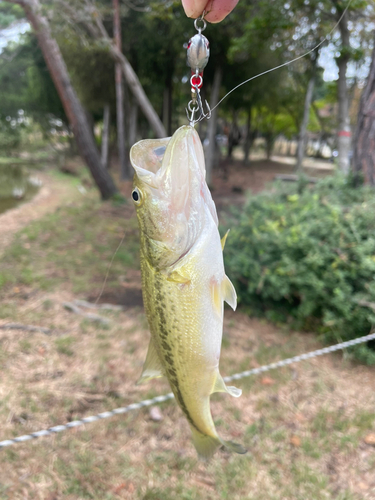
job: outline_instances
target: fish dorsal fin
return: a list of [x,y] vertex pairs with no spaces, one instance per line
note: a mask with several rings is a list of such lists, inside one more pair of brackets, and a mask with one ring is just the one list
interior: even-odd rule
[[147,354],[145,362],[143,368],[142,375],[137,382],[137,386],[138,385],[145,383],[154,378],[159,378],[164,376],[163,369],[162,365],[155,347],[153,339],[151,338],[149,345]]
[[223,306],[223,301],[226,301],[235,311],[237,304],[237,296],[233,285],[226,275],[221,283],[216,283],[218,282],[212,284],[212,296],[214,308],[220,316],[222,314]]
[[230,306],[233,310],[236,310],[237,304],[237,297],[235,289],[232,283],[229,278],[225,276],[221,286],[223,297],[223,298]]
[[226,386],[226,385],[220,373],[218,373],[212,393],[221,392],[225,392],[229,394],[234,397],[240,397],[242,393],[242,390],[237,388],[233,386]]
[[221,245],[223,252],[224,250],[225,244],[230,230],[229,228],[226,233],[221,240]]

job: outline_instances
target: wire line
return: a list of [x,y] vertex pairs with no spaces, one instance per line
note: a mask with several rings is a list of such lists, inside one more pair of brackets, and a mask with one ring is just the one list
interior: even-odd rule
[[[123,407],[100,413],[96,415],[87,417],[69,422],[63,425],[59,425],[43,430],[13,438],[0,441],[0,450],[6,447],[38,438],[52,435],[70,429],[111,417],[165,402],[174,398],[173,392],[168,394],[162,395]],[[256,368],[238,373],[230,376],[224,377],[224,381],[228,382],[263,373],[270,370],[287,366],[291,364],[314,358],[315,357],[330,353],[360,344],[371,340],[375,340],[375,332],[371,334],[327,347],[289,358]]]

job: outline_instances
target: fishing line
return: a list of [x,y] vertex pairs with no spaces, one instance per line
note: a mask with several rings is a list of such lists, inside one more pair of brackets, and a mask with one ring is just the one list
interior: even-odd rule
[[114,260],[120,248],[124,241],[126,234],[125,232],[116,250],[113,255],[109,265],[107,269],[106,275],[99,294],[95,302],[95,304],[97,304],[101,297],[104,291],[106,285],[110,270],[112,266]]
[[[255,79],[272,72],[283,67],[285,67],[305,57],[316,50],[324,43],[328,40],[331,35],[336,29],[340,23],[344,16],[348,10],[353,0],[349,0],[349,1],[337,22],[331,30],[316,46],[305,53],[287,62],[275,67],[258,74],[244,81],[236,86],[232,89],[212,108],[211,107],[211,112],[217,108],[228,96],[240,87],[246,84]],[[107,272],[100,292],[95,302],[96,305],[101,297],[104,291],[112,264],[113,264],[114,259],[120,248],[125,238],[125,233],[117,248],[114,254],[108,267]],[[203,117],[198,120],[199,122],[205,118]]]
[[[231,90],[212,108],[211,107],[211,112],[217,108],[229,95],[240,87],[253,80],[257,78],[272,72],[276,70],[289,65],[305,57],[320,47],[324,43],[328,40],[331,35],[336,29],[340,23],[346,13],[352,2],[352,0],[349,1],[339,19],[329,33],[325,36],[323,40],[318,43],[315,47],[303,54],[287,62],[273,68],[265,71],[248,79],[241,83],[236,86]],[[200,121],[204,118],[202,118],[197,121]]]

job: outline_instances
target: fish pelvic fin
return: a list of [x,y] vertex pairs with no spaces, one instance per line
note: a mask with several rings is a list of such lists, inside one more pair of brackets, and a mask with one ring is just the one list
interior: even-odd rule
[[141,377],[137,381],[136,385],[140,385],[147,382],[152,379],[159,378],[164,376],[163,368],[157,352],[152,337],[149,344],[148,350]]
[[243,446],[237,443],[230,441],[226,441],[222,439],[218,436],[215,437],[206,435],[198,431],[198,430],[191,426],[192,435],[193,443],[197,451],[199,458],[203,461],[207,461],[212,458],[217,449],[223,446],[230,451],[240,454],[245,454],[247,451]]
[[229,394],[234,397],[240,397],[242,393],[242,390],[237,388],[233,386],[227,386],[219,372],[217,376],[212,393],[221,392],[225,392]]

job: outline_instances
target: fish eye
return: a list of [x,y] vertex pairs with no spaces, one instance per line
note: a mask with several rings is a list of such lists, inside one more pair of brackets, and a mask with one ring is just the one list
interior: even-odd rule
[[142,200],[142,196],[140,191],[138,188],[134,188],[131,195],[133,200],[135,204],[139,206],[141,204]]

